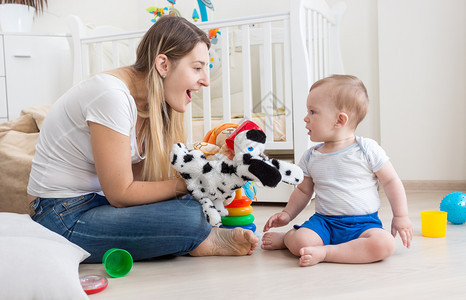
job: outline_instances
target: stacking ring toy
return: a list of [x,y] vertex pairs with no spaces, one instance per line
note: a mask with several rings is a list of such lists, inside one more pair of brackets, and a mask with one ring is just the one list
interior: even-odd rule
[[256,231],[256,225],[253,223],[250,224],[241,226],[228,226],[220,225],[220,228],[232,229],[238,227],[250,230],[254,232]]
[[244,207],[235,207],[229,208],[227,207],[228,212],[229,212],[228,216],[244,216],[252,213],[253,209],[251,205]]
[[236,198],[228,205],[225,207],[228,208],[245,207],[250,205],[252,202],[252,200],[246,197],[241,197],[243,198]]
[[251,214],[243,216],[229,216],[221,217],[221,221],[223,225],[228,226],[240,226],[247,225],[254,222],[255,217]]

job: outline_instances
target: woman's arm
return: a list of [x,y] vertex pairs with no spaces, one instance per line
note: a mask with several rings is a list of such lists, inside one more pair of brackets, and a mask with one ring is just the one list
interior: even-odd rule
[[96,170],[102,189],[108,201],[115,207],[124,207],[145,204],[172,199],[180,195],[186,194],[187,190],[185,182],[182,178],[156,182],[152,182],[140,181],[141,164],[132,165],[131,160],[131,156],[130,137],[126,136],[100,124],[88,122],[90,130],[92,148]]

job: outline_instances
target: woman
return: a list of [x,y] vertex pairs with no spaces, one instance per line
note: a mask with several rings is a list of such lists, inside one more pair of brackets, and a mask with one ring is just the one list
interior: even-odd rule
[[62,235],[92,254],[85,262],[100,262],[105,251],[111,248],[122,248],[128,250],[136,260],[166,255],[251,255],[259,240],[251,231],[239,229],[232,230],[213,228],[206,222],[199,203],[188,195],[184,180],[176,177],[170,166],[169,153],[173,144],[184,140],[183,112],[191,101],[191,93],[210,84],[207,71],[210,42],[205,33],[181,17],[167,16],[161,18],[148,30],[138,46],[136,64],[99,74],[78,84],[65,94],[53,105],[42,127],[33,162],[28,187],[28,193],[33,211],[33,219],[48,228]]

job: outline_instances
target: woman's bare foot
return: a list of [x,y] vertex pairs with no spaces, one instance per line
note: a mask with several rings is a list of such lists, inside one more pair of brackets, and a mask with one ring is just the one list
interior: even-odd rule
[[194,250],[189,254],[193,256],[234,256],[251,255],[257,246],[259,239],[252,231],[241,228],[226,229],[214,227],[208,237]]
[[312,266],[323,261],[326,257],[326,250],[325,246],[320,246],[316,247],[304,247],[300,249],[300,254],[299,265],[303,267],[308,266]]
[[284,239],[286,232],[269,232],[265,233],[262,239],[262,243],[261,248],[265,250],[273,250],[286,249],[286,247],[284,243]]

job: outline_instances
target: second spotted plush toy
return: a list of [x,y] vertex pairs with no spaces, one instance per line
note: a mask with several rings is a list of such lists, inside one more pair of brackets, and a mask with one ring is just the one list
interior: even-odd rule
[[181,143],[174,144],[171,153],[171,163],[176,171],[185,179],[189,193],[201,203],[205,215],[209,223],[214,226],[219,226],[221,222],[221,217],[229,214],[224,205],[224,201],[233,199],[235,191],[240,188],[249,180],[268,187],[276,187],[281,180],[286,183],[296,185],[303,181],[303,172],[298,166],[287,162],[269,158],[264,154],[266,137],[265,133],[254,123],[250,121],[244,121],[231,135],[226,141],[228,147],[233,150],[235,154],[232,160],[221,154],[216,154],[212,160],[207,160],[203,152],[196,150],[189,151],[185,145]]

